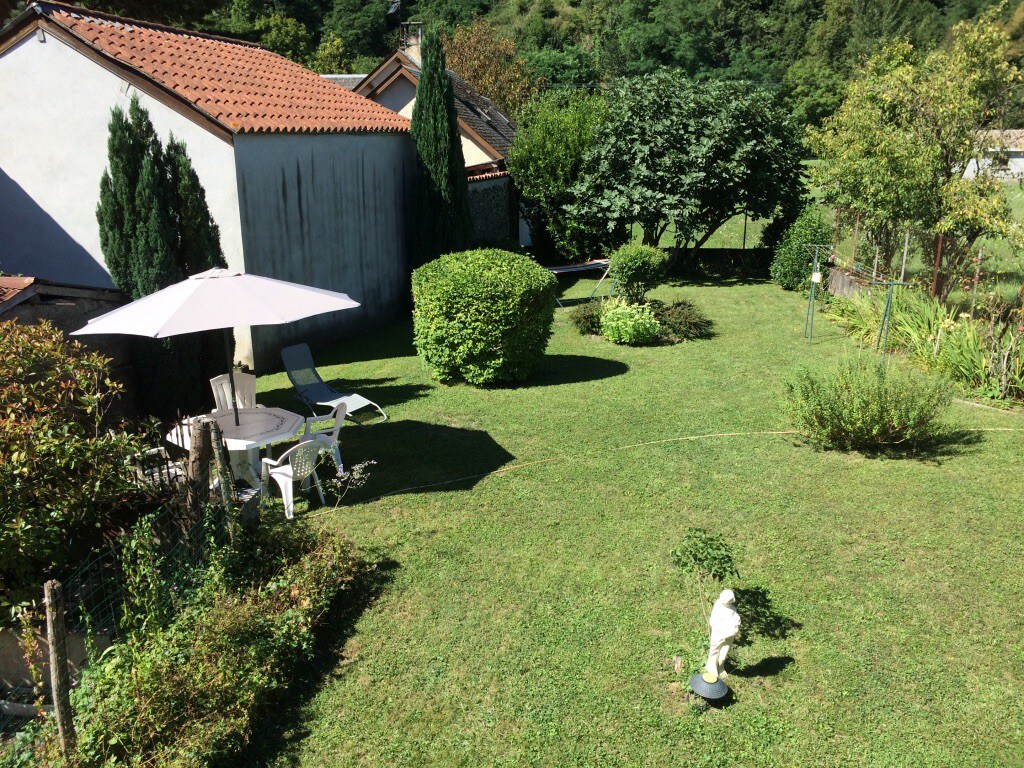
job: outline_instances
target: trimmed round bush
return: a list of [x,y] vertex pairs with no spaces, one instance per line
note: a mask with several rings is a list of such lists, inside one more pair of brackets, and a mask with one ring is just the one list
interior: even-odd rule
[[644,346],[654,344],[659,340],[661,328],[650,308],[644,305],[630,304],[620,299],[612,299],[605,303],[601,316],[601,334],[612,343],[634,346]]
[[673,344],[688,340],[709,338],[714,335],[713,330],[713,322],[709,319],[692,303],[686,300],[679,300],[670,304],[652,300],[649,304],[655,317],[661,326],[661,336],[663,341]]
[[630,243],[619,248],[610,256],[610,275],[618,293],[628,302],[632,304],[642,303],[647,292],[659,284],[667,271],[668,259],[666,252],[661,249],[636,243]]
[[915,449],[926,446],[938,438],[942,430],[941,418],[950,402],[950,394],[947,384],[919,372],[904,369],[894,363],[856,355],[835,368],[818,371],[801,370],[794,381],[786,385],[789,410],[797,425],[811,440],[827,448],[870,451]]
[[[793,224],[786,230],[775,252],[770,268],[770,275],[773,280],[786,290],[809,290],[814,257],[807,245],[832,243],[832,232],[814,205],[808,205]],[[821,264],[819,266],[823,272],[827,265]]]
[[555,276],[525,256],[497,249],[481,249],[445,255],[415,270],[412,277],[415,346],[431,372],[441,382],[465,381],[476,386],[524,380],[542,359],[552,331],[556,285]]

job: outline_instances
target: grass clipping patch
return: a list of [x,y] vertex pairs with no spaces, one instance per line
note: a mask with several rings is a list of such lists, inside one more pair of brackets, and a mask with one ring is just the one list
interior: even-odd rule
[[936,442],[944,430],[942,418],[951,400],[949,388],[944,382],[890,363],[864,355],[850,357],[831,370],[815,371],[804,369],[787,386],[788,408],[796,424],[813,442],[827,448],[865,451],[918,450]]

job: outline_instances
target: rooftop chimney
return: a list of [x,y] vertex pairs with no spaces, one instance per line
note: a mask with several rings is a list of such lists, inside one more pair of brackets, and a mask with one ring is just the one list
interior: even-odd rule
[[403,53],[417,64],[421,64],[421,55],[420,51],[422,42],[423,22],[402,22],[400,29],[400,49]]

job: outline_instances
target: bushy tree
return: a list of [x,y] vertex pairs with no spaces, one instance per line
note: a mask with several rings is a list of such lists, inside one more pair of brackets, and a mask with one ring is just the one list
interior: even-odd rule
[[991,14],[976,22],[957,24],[948,43],[924,56],[906,42],[894,43],[869,60],[849,88],[842,106],[820,129],[811,133],[811,144],[822,160],[813,173],[829,204],[859,212],[863,224],[887,261],[892,258],[908,226],[923,231],[923,251],[934,255],[938,233],[944,236],[942,272],[947,279],[936,286],[936,293],[943,298],[968,265],[975,241],[982,236],[1013,234],[1009,207],[999,185],[982,169],[974,178],[964,178],[965,170],[984,156],[988,141],[983,130],[1007,111],[1015,84],[1021,80],[1018,70],[1006,61],[1008,39]]
[[0,505],[5,523],[0,527],[0,603],[9,604],[12,592],[24,587],[31,590],[29,597],[37,598],[43,570],[63,561],[70,543],[95,534],[100,526],[122,510],[125,500],[135,493],[130,458],[144,448],[142,440],[107,417],[123,388],[110,379],[109,360],[71,341],[47,322],[28,326],[10,320],[0,323],[0,466]]
[[324,34],[319,44],[307,62],[307,66],[314,71],[321,74],[348,72],[353,63],[350,54],[340,37],[329,31]]
[[606,117],[605,102],[600,95],[583,92],[548,91],[534,98],[519,112],[517,137],[507,159],[508,166],[521,196],[521,205],[532,234],[535,250],[545,257],[555,253],[566,260],[583,260],[594,257],[626,240],[624,227],[609,227],[598,214],[585,218],[575,216],[572,207],[576,200],[574,188],[580,177],[584,158],[593,145],[598,127]]
[[765,90],[746,84],[691,82],[676,71],[662,70],[650,76],[622,79],[610,90],[607,119],[598,129],[594,145],[585,160],[580,182],[576,186],[574,212],[581,217],[604,217],[610,228],[639,225],[645,245],[658,245],[670,224],[675,226],[677,247],[698,248],[732,217],[745,213],[753,219],[773,219],[798,206],[804,193],[801,142],[793,124],[774,97]]
[[260,34],[260,43],[263,47],[297,62],[304,62],[309,58],[313,50],[313,43],[308,29],[299,21],[278,11],[257,18],[254,24],[254,30]]
[[325,37],[332,36],[340,42],[343,49],[351,56],[371,56],[379,58],[387,53],[390,46],[387,18],[388,0],[334,0],[323,24],[323,33]]
[[453,33],[443,35],[443,45],[447,66],[468,82],[473,88],[507,112],[514,113],[528,100],[534,89],[523,60],[520,56],[514,41],[500,33],[493,23],[475,17],[472,24],[456,27]]
[[[103,253],[114,284],[136,300],[208,268],[225,265],[219,241],[219,231],[209,211],[203,189],[183,143],[171,136],[165,151],[145,110],[134,97],[126,114],[116,106],[112,112],[108,143],[109,165],[102,178],[97,216]],[[133,350],[139,406],[151,413],[167,417],[179,409],[190,409],[205,403],[202,379],[223,367],[224,346],[219,337],[208,335],[161,340],[137,340]]]
[[423,263],[442,254],[461,250],[469,245],[472,234],[465,166],[455,108],[451,81],[447,73],[445,58],[439,34],[434,30],[427,30],[422,43],[422,63],[411,123],[411,134],[416,147],[421,174],[415,230],[413,234],[418,260]]
[[[812,204],[806,207],[794,223],[788,227],[775,251],[770,268],[771,278],[785,290],[804,290],[809,289],[814,260],[813,245],[829,245],[833,236],[829,226],[824,220],[816,205]],[[828,266],[820,263],[823,272]],[[825,254],[819,254],[819,258],[823,259]]]

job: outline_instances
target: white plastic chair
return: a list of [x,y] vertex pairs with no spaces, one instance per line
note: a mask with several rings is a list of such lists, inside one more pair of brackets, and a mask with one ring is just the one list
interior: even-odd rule
[[[339,434],[345,421],[346,411],[346,405],[342,403],[335,407],[329,415],[321,417],[317,416],[306,418],[304,431],[299,441],[306,441],[315,440],[323,443],[324,451],[329,453],[334,461],[339,476],[343,472],[344,468],[340,453]],[[317,430],[313,428],[315,424],[319,424],[333,419],[333,426]]]
[[294,483],[302,483],[311,478],[320,498],[321,504],[326,503],[316,468],[318,458],[325,449],[324,443],[319,438],[300,442],[289,449],[276,460],[268,458],[262,460],[265,479],[273,478],[280,488],[284,505],[286,519],[294,519]]
[[[248,409],[260,407],[256,402],[256,376],[239,371],[233,373],[236,402],[239,409]],[[228,374],[223,374],[210,379],[215,402],[214,412],[228,411],[232,410],[231,393],[231,382]]]

